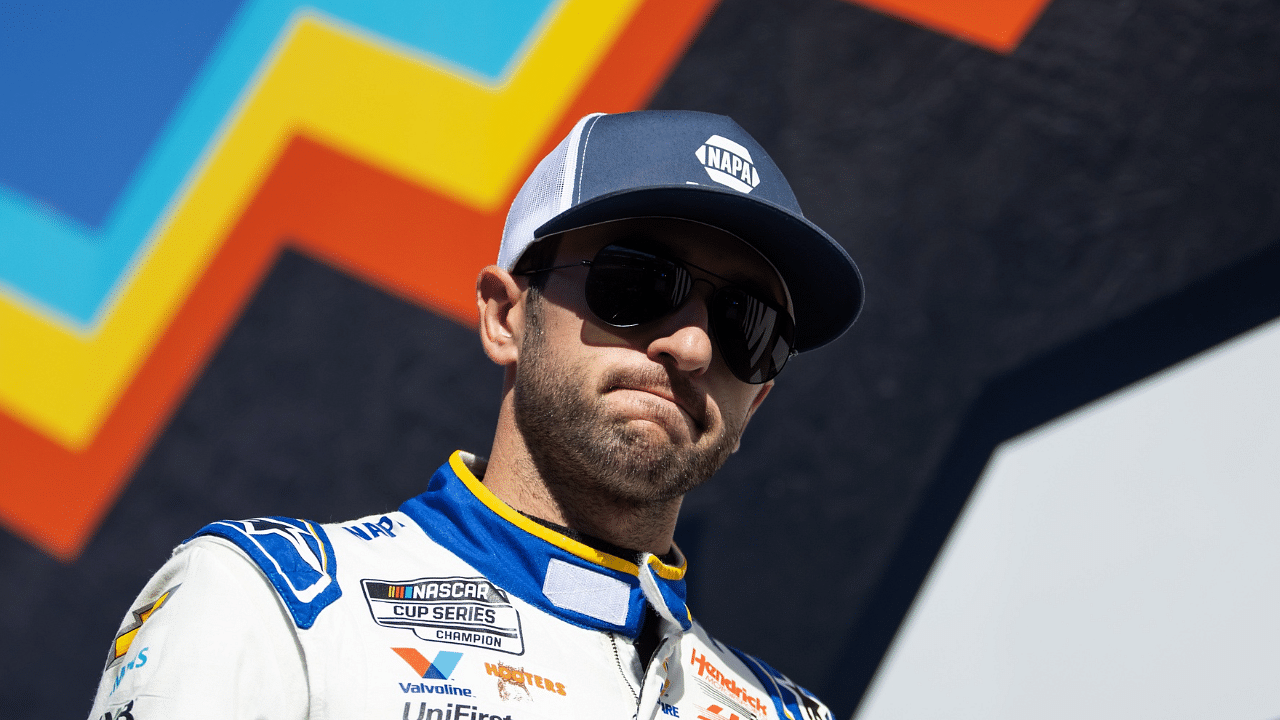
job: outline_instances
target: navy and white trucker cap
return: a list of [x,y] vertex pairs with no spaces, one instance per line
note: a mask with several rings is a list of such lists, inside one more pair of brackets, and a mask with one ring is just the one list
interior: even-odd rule
[[566,138],[538,164],[513,201],[506,221],[497,264],[510,271],[527,248],[536,241],[561,232],[614,220],[648,217],[669,217],[701,222],[733,234],[751,245],[775,267],[788,289],[795,314],[797,351],[811,350],[839,337],[854,322],[862,307],[864,290],[859,270],[843,248],[803,215],[788,182],[762,147],[729,117],[694,111],[641,111],[621,114],[592,114],[580,119]]

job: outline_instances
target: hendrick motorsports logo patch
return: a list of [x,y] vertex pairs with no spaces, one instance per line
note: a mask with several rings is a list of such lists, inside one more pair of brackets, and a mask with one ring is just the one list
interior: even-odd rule
[[482,577],[443,577],[402,581],[362,580],[364,593],[375,622],[386,627],[410,629],[423,640],[487,648],[517,655],[523,654],[523,641],[519,616],[504,592]]
[[[728,706],[747,718],[768,717],[768,706],[761,697],[752,692],[753,688],[744,684],[740,685],[734,678],[727,675],[714,664],[707,656],[699,653],[695,646],[690,657],[690,666],[697,668],[696,679],[704,692],[712,698]],[[720,714],[724,711],[716,705],[710,705],[707,709],[714,717],[703,720],[718,720],[723,717],[727,720],[733,720],[730,716]]]
[[694,153],[703,166],[711,180],[744,193],[749,193],[760,184],[760,178],[747,149],[738,143],[718,135],[712,135]]

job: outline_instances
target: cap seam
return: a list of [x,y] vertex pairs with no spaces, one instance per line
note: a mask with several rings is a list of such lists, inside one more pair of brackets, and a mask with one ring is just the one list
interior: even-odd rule
[[575,178],[577,185],[576,197],[574,201],[575,206],[581,202],[583,184],[582,178],[590,136],[599,117],[592,119],[583,139],[578,171]]

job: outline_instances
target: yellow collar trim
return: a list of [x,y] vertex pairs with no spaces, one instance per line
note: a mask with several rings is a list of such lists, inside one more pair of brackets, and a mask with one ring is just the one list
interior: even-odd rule
[[[473,495],[491,510],[509,523],[586,561],[635,576],[639,577],[639,567],[633,562],[605,553],[531,520],[512,508],[494,494],[476,477],[463,458],[461,450],[454,452],[449,459],[451,468]],[[655,556],[649,555],[649,564],[658,576],[667,580],[682,580],[687,569],[687,561],[673,544],[680,562],[678,567],[665,564]]]

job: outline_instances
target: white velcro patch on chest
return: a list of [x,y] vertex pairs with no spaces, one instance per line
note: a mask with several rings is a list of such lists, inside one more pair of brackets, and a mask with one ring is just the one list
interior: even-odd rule
[[630,590],[627,584],[613,577],[552,558],[548,565],[542,592],[555,606],[583,614],[614,625],[624,625],[627,618]]

